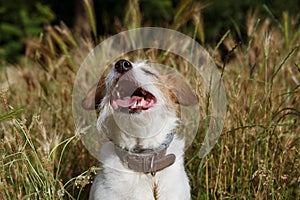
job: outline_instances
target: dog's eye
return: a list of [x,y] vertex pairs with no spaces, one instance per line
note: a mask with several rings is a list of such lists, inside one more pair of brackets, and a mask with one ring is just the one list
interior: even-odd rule
[[142,68],[142,71],[147,74],[155,77],[158,79],[160,78],[154,73],[146,69]]

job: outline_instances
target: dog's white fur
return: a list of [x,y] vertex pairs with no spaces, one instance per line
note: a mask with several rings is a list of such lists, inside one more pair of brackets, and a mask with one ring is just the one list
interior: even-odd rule
[[[184,168],[184,140],[176,136],[174,138],[167,150],[167,154],[173,153],[177,158],[174,164],[160,171],[156,172],[154,176],[148,173],[135,172],[125,167],[117,155],[115,151],[114,145],[131,150],[137,146],[137,138],[139,138],[139,146],[145,149],[157,148],[166,139],[166,135],[174,130],[178,124],[178,118],[176,117],[175,102],[185,105],[195,104],[196,97],[192,92],[187,84],[171,75],[162,75],[151,67],[145,62],[132,63],[133,68],[123,75],[121,75],[113,68],[105,79],[105,83],[99,83],[93,88],[88,93],[83,102],[84,107],[88,108],[97,104],[97,101],[101,102],[100,107],[101,111],[98,118],[97,125],[99,131],[104,131],[111,141],[103,145],[100,156],[102,164],[103,170],[100,170],[93,183],[90,195],[90,200],[147,200],[186,200],[190,199],[190,190],[189,181]],[[134,81],[136,85],[150,92],[156,97],[157,101],[154,107],[134,114],[130,114],[114,110],[111,104],[111,97],[114,89],[120,80],[123,79]]]

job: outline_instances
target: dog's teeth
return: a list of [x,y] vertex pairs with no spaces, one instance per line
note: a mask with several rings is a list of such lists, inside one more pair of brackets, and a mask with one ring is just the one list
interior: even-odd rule
[[131,106],[132,109],[133,107],[133,109],[137,107],[137,101]]
[[139,100],[141,101],[138,101],[136,106],[141,107],[143,107],[146,103],[147,102],[143,99]]
[[118,98],[120,98],[120,94],[118,90],[117,93],[116,93]]
[[143,98],[140,102],[140,106],[144,106],[146,102]]

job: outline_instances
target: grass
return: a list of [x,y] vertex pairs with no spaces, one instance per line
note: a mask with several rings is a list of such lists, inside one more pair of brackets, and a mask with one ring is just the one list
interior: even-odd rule
[[[193,199],[300,199],[300,75],[299,68],[300,46],[299,28],[293,26],[291,17],[285,12],[282,21],[273,19],[259,20],[255,13],[249,13],[246,23],[248,37],[247,42],[242,43],[234,40],[228,30],[215,46],[204,42],[204,23],[199,18],[202,9],[193,9],[192,15],[179,8],[176,15],[177,23],[169,25],[179,30],[186,30],[184,26],[188,20],[195,24],[195,30],[186,33],[197,37],[211,54],[220,69],[227,94],[227,115],[221,137],[211,153],[203,159],[197,157],[201,144],[205,127],[201,125],[197,136],[186,153],[186,169],[190,178]],[[0,118],[0,164],[1,162],[0,199],[86,199],[93,177],[97,170],[97,161],[89,154],[80,141],[79,133],[75,133],[71,107],[71,98],[73,82],[79,65],[94,45],[91,38],[76,37],[64,24],[54,27],[49,25],[39,39],[29,41],[26,53],[27,58],[13,66],[1,65]],[[124,30],[128,27],[135,27],[142,23],[140,10],[135,10],[130,18],[130,9],[137,9],[129,4],[123,27],[118,26],[118,30]],[[176,60],[170,55],[166,62],[174,63],[178,66],[187,66],[184,61]],[[155,51],[146,54],[157,60],[161,55]],[[90,19],[94,37],[96,37],[95,21]],[[93,16],[91,7],[85,5],[89,14],[89,19]],[[228,52],[225,57],[221,55],[221,45]],[[177,68],[185,73],[185,67]],[[194,7],[184,3],[185,8]],[[100,42],[104,38],[97,38]]]

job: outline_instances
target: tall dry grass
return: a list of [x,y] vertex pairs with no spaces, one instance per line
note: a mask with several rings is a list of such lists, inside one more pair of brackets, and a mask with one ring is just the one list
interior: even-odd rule
[[[227,89],[228,112],[224,129],[217,147],[203,160],[196,160],[187,166],[190,171],[194,188],[193,192],[195,199],[205,199],[209,197],[215,199],[300,199],[300,167],[300,143],[299,139],[300,133],[299,121],[300,97],[300,72],[297,68],[299,61],[299,37],[291,44],[287,46],[282,30],[276,26],[272,26],[270,20],[261,21],[254,15],[249,15],[247,24],[248,38],[248,44],[241,44],[231,38],[229,34],[221,41],[229,52],[223,61],[219,60],[220,56],[217,51],[212,51],[222,71],[224,84]],[[194,148],[197,149],[197,141]],[[296,35],[298,30],[294,29]]]
[[[222,75],[227,95],[227,115],[221,137],[212,152],[203,159],[197,157],[204,131],[201,127],[196,138],[186,153],[186,166],[190,179],[193,199],[299,199],[300,193],[300,90],[300,74],[299,27],[293,27],[293,20],[290,16],[283,18],[282,26],[271,19],[261,20],[254,14],[250,12],[246,24],[248,37],[247,42],[243,43],[234,40],[228,31],[215,46],[207,44],[205,46],[214,58]],[[81,62],[94,45],[91,38],[77,37],[63,24],[56,26],[48,26],[39,39],[28,41],[26,54],[27,58],[17,65],[1,67],[0,126],[1,177],[0,184],[0,199],[86,199],[96,168],[97,161],[90,155],[81,143],[78,133],[75,133],[71,107],[71,97],[74,78]],[[201,6],[186,3],[179,8],[174,23],[169,26],[184,31],[186,22],[191,20],[195,26],[194,32],[186,32],[204,42],[204,25],[201,17]],[[135,5],[138,1],[130,1],[124,24],[116,23],[116,31],[124,30],[128,27],[136,27],[141,25],[141,14]],[[228,51],[222,57],[221,46]],[[93,11],[86,4],[88,12]],[[179,67],[186,63],[177,63]],[[156,57],[155,52],[150,55]],[[104,38],[98,38],[99,42]]]

